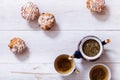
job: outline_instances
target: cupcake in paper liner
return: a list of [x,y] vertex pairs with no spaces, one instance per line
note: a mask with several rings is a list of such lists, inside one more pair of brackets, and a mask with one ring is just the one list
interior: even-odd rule
[[39,9],[36,4],[35,4],[31,2],[27,2],[27,3],[23,5],[21,9],[21,13],[22,17],[28,21],[32,21],[38,18],[40,14],[39,11]]
[[22,54],[26,48],[25,42],[20,38],[13,38],[12,40],[11,38],[9,45],[8,45],[11,51],[16,54]]
[[87,8],[92,12],[98,12],[98,13],[103,11],[105,7],[105,0],[87,0]]
[[55,22],[55,18],[53,14],[49,13],[42,13],[39,17],[38,22],[40,26],[43,30],[49,30],[54,26]]

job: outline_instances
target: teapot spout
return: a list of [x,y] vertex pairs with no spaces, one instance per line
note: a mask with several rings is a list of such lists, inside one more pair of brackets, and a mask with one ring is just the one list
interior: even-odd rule
[[78,59],[82,58],[81,52],[78,50],[76,52],[75,50],[74,57],[74,58],[78,58]]

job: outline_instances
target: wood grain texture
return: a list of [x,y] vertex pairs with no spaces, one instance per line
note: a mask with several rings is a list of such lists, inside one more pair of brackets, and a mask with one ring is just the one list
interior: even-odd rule
[[25,3],[29,1],[31,1],[37,4],[40,9],[40,11],[41,13],[46,12],[50,12],[54,14],[56,19],[56,28],[52,30],[58,31],[61,30],[96,30],[120,30],[120,25],[119,20],[120,22],[119,0],[106,0],[106,9],[104,13],[105,14],[92,14],[86,7],[86,0],[75,0],[77,1],[71,0],[51,0],[53,1],[45,0],[13,0],[8,2],[7,0],[1,0],[1,4],[0,9],[1,9],[0,16],[0,30],[23,30],[39,30],[41,31],[37,23],[37,21],[29,23],[22,18],[20,10],[21,10],[21,6]]
[[[97,62],[90,62],[92,63],[88,62],[90,63],[86,62],[81,62],[83,63],[78,63],[76,64],[78,68],[80,71],[81,72],[77,74],[73,72],[73,74],[70,74],[72,75],[65,77],[61,77],[63,76],[58,75],[54,69],[53,65],[50,63],[44,64],[46,63],[40,64],[0,64],[1,71],[0,75],[0,79],[2,79],[2,78],[6,80],[23,80],[21,79],[37,80],[36,77],[37,78],[42,79],[40,80],[48,79],[46,80],[51,79],[66,80],[77,80],[81,79],[84,80],[89,79],[89,70],[91,67],[92,66],[95,64],[97,64]],[[120,71],[119,65],[120,67],[120,64],[118,63],[106,63],[108,62],[104,63],[105,64],[111,69],[112,73],[112,79],[110,80],[119,80],[119,76],[116,74],[120,74],[119,69]],[[5,67],[6,66],[8,67]]]
[[[97,36],[102,40],[106,40],[104,39],[110,38],[111,39],[111,43],[104,46],[105,50],[104,49],[104,53],[100,60],[100,61],[109,62],[120,62],[119,53],[119,49],[120,45],[118,44],[120,40],[117,36],[119,36],[120,32],[118,31],[55,31],[49,32],[31,31],[1,31],[0,34],[3,34],[0,37],[1,42],[0,43],[3,46],[0,46],[1,51],[0,52],[0,59],[1,57],[0,63],[22,63],[20,62],[27,63],[50,63],[54,61],[55,57],[59,55],[60,54],[67,54],[72,55],[77,49],[78,44],[82,38],[89,35],[93,35]],[[10,52],[9,47],[8,49],[8,44],[11,38],[13,38],[14,37],[19,37],[26,41],[26,45],[28,46],[28,51],[26,51],[25,55],[17,56],[16,56]]]

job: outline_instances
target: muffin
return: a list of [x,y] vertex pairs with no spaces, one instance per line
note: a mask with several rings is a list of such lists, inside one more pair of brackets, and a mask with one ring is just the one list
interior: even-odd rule
[[40,26],[43,30],[49,30],[54,26],[55,22],[55,18],[53,14],[49,13],[42,13],[39,17],[38,22]]
[[39,11],[39,9],[36,4],[35,4],[31,2],[28,2],[22,6],[21,9],[21,13],[22,17],[28,21],[32,21],[38,18],[40,14]]
[[105,0],[87,0],[87,8],[92,12],[98,12],[98,13],[103,11],[105,7]]
[[26,48],[25,42],[23,40],[19,38],[13,38],[12,40],[11,38],[9,45],[8,45],[11,51],[16,54],[19,54],[23,53]]

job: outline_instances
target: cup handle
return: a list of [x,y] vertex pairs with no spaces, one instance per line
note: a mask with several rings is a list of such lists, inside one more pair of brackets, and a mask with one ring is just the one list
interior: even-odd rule
[[105,39],[107,40],[102,41],[102,45],[105,45],[111,42],[111,40],[109,39]]
[[79,73],[80,72],[76,67],[74,70],[75,73]]

